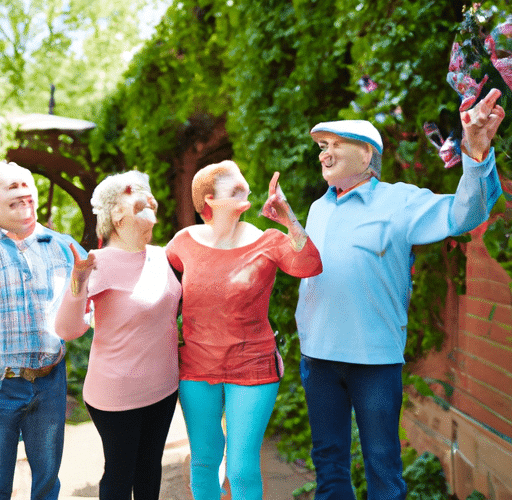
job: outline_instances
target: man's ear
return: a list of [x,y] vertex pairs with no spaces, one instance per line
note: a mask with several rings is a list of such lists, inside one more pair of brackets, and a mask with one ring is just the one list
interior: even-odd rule
[[367,143],[366,142],[367,150],[365,157],[365,161],[367,165],[369,165],[371,161],[373,154],[373,149],[371,145]]

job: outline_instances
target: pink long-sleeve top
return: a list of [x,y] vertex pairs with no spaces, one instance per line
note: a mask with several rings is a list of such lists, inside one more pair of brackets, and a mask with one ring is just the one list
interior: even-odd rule
[[178,338],[176,320],[178,304],[181,296],[181,286],[168,263],[163,248],[148,245],[145,251],[134,253],[110,247],[95,251],[97,268],[91,272],[87,288],[77,297],[73,297],[68,289],[57,316],[56,331],[64,340],[71,340],[83,334],[89,327],[84,318],[87,299],[91,298],[94,305],[94,334],[83,392],[84,400],[94,408],[107,411],[120,411],[144,407],[160,401],[178,389]]
[[277,267],[294,277],[308,277],[321,273],[322,266],[319,254],[314,244],[309,240],[300,252],[293,250],[289,237],[277,229],[268,229],[252,244],[232,249],[219,249],[206,246],[194,240],[187,230],[182,231],[166,246],[168,260],[179,272],[183,272],[183,304],[182,309],[184,346],[180,348],[180,378],[184,380],[206,381],[210,383],[233,383],[241,385],[255,385],[276,382],[280,377],[280,360],[276,348],[273,331],[268,319],[269,299],[275,279]]

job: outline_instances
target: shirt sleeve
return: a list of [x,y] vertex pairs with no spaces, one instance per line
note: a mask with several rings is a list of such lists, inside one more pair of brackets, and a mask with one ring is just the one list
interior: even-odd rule
[[178,271],[179,273],[183,273],[184,268],[183,263],[178,254],[180,245],[179,244],[180,235],[177,235],[168,243],[165,249],[166,254],[168,260],[172,267]]
[[275,231],[276,236],[271,240],[273,243],[273,253],[277,266],[284,272],[294,277],[303,278],[314,276],[322,273],[322,264],[319,252],[309,236],[303,248],[299,251],[294,250],[288,236],[276,229],[270,231]]
[[67,341],[75,339],[84,334],[91,326],[85,320],[87,301],[87,287],[83,286],[80,294],[76,297],[73,296],[69,287],[68,287],[58,311],[55,322],[55,331],[59,337]]
[[[55,318],[55,331],[59,337],[65,340],[72,340],[81,336],[91,327],[85,320],[85,313],[87,305],[87,287],[83,286],[79,296],[75,297],[71,294],[69,282]],[[82,259],[87,259],[88,252],[71,236],[62,233],[63,245],[66,257],[72,269],[74,262],[74,258],[69,245],[72,243]]]
[[426,189],[418,189],[407,201],[403,215],[408,218],[407,241],[412,245],[426,244],[441,240],[449,236],[456,236],[472,230],[488,219],[491,210],[502,192],[501,186],[497,172],[494,151],[493,147],[484,161],[480,163],[463,154],[463,174],[454,195],[437,195]]

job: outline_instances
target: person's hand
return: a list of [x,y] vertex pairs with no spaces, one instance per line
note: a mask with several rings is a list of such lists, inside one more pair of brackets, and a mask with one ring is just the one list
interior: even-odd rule
[[278,183],[279,172],[275,172],[269,184],[269,196],[262,209],[261,214],[270,219],[283,225],[288,228],[288,233],[292,246],[295,251],[301,251],[307,241],[307,236],[302,225],[298,221],[286,199]]
[[269,184],[269,196],[262,209],[261,214],[273,221],[288,227],[297,220],[292,211],[281,188],[278,183],[279,176],[279,172],[275,172]]
[[461,111],[460,116],[464,133],[461,145],[461,150],[466,154],[477,161],[483,161],[487,155],[491,145],[491,141],[505,116],[505,112],[501,106],[496,103],[497,99],[501,96],[501,92],[497,89],[492,89],[475,107],[467,111]]
[[69,244],[74,257],[74,265],[72,273],[71,285],[72,295],[77,296],[82,289],[83,285],[88,279],[92,270],[96,268],[96,258],[93,251],[88,252],[87,259],[82,259],[73,244]]

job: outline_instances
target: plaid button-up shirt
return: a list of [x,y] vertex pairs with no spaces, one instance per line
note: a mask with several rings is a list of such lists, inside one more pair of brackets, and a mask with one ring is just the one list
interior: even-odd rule
[[73,256],[68,244],[73,243],[80,253],[86,253],[72,238],[48,229],[38,224],[34,233],[21,242],[16,242],[0,231],[0,370],[3,374],[6,367],[17,368],[38,368],[55,363],[64,349],[64,342],[55,334],[54,324],[57,311],[69,281],[73,264]]

